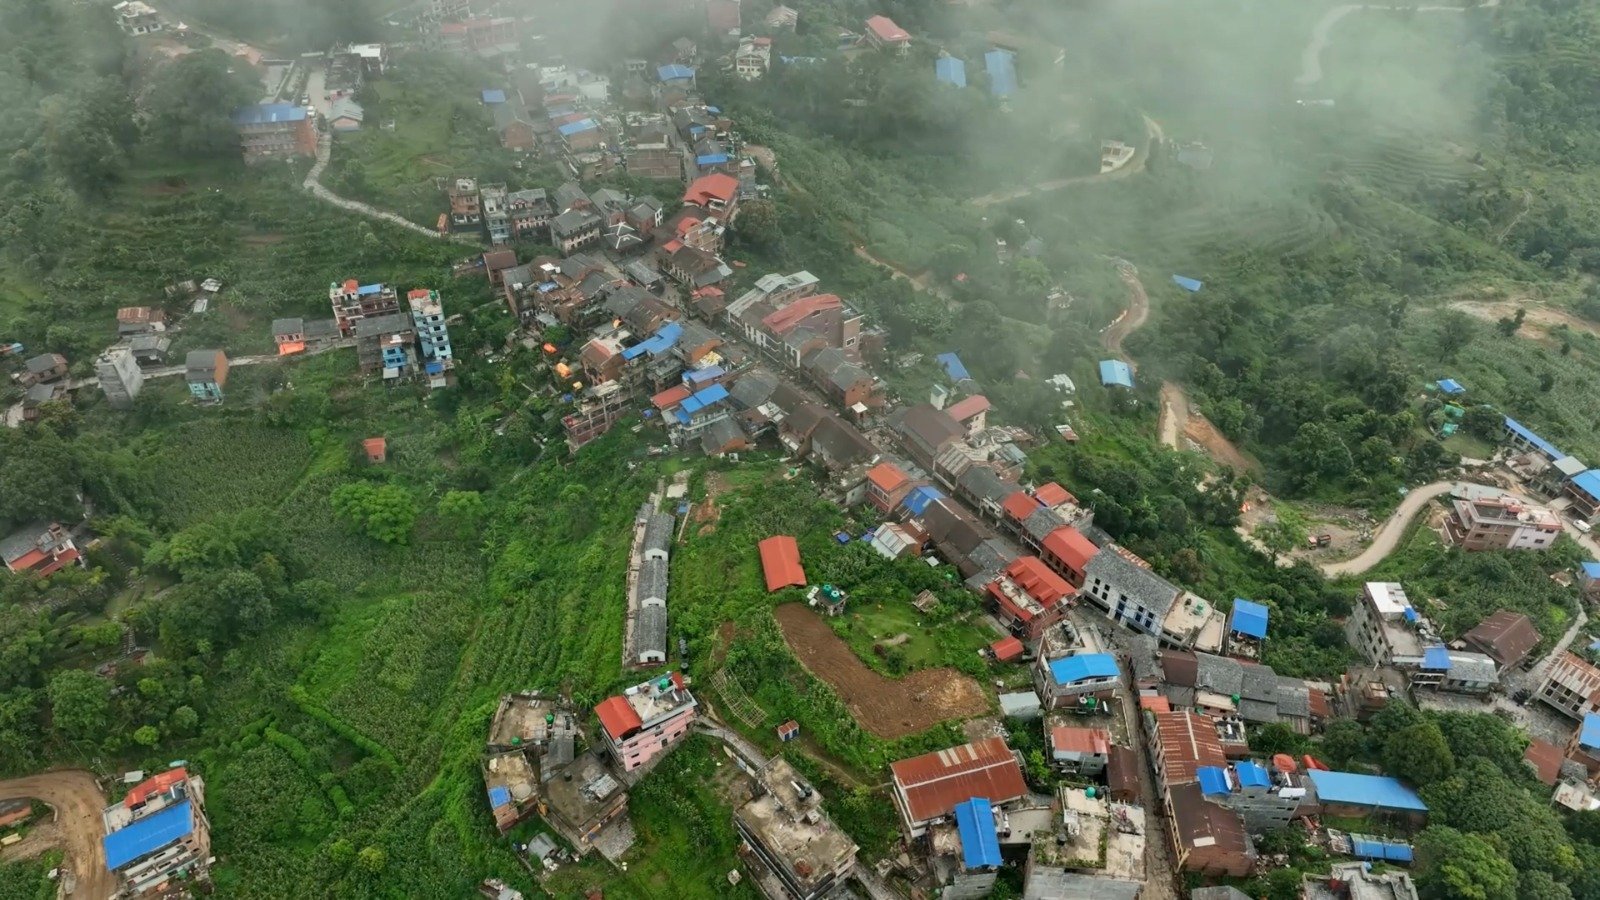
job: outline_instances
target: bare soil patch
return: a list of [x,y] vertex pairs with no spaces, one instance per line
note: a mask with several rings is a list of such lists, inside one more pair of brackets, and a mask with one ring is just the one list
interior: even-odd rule
[[107,801],[91,773],[81,770],[62,770],[0,782],[0,799],[26,798],[40,800],[54,809],[51,818],[34,829],[24,841],[0,853],[0,862],[30,858],[55,847],[61,848],[65,854],[64,865],[74,873],[77,888],[72,896],[92,900],[103,900],[112,896],[116,883],[107,868],[102,843],[103,828],[101,813]]
[[787,644],[808,672],[828,683],[840,696],[864,730],[881,739],[892,740],[924,731],[944,721],[981,715],[989,710],[989,704],[979,683],[950,668],[922,669],[899,680],[889,679],[868,668],[818,614],[800,604],[784,604],[773,611]]
[[706,479],[706,499],[693,510],[691,519],[700,526],[696,533],[703,536],[714,533],[721,514],[720,508],[717,504],[718,497],[729,490],[731,485],[726,475],[721,472],[710,472]]
[[1525,298],[1508,299],[1484,302],[1462,300],[1451,303],[1451,307],[1487,322],[1497,322],[1501,319],[1514,317],[1519,309],[1526,310],[1525,319],[1515,335],[1528,339],[1554,342],[1557,336],[1552,333],[1564,326],[1574,332],[1600,336],[1600,326],[1562,309],[1540,305]]
[[243,236],[240,241],[249,246],[272,246],[284,242],[287,238],[286,234],[274,232],[254,233]]

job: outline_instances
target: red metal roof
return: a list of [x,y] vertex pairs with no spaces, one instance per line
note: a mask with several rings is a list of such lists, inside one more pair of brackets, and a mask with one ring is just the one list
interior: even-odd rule
[[1070,526],[1063,526],[1048,534],[1041,543],[1042,551],[1059,560],[1070,570],[1077,573],[1083,573],[1086,569],[1089,561],[1101,550],[1076,529]]
[[1058,726],[1052,729],[1051,736],[1052,748],[1057,751],[1105,755],[1109,754],[1110,741],[1108,732],[1103,729],[1086,728],[1065,726]]
[[767,588],[770,592],[789,586],[805,586],[806,578],[801,562],[797,543],[794,537],[786,535],[774,535],[759,542],[758,547]]
[[1210,717],[1186,711],[1174,711],[1156,714],[1157,741],[1167,783],[1173,785],[1197,781],[1197,769],[1205,767],[1226,767],[1227,760],[1220,743],[1214,722]]
[[7,564],[13,571],[20,572],[31,569],[48,558],[47,553],[35,547]]
[[693,216],[685,218],[678,223],[675,229],[676,234],[681,237],[687,234],[689,230],[700,224],[701,220]]
[[1563,759],[1562,750],[1551,743],[1538,739],[1531,739],[1524,755],[1524,760],[1530,764],[1540,781],[1549,786],[1554,786],[1558,780]]
[[877,488],[887,494],[893,493],[909,481],[909,476],[895,464],[890,462],[882,462],[867,471],[867,479]]
[[705,207],[714,199],[726,204],[731,202],[737,194],[739,184],[737,179],[725,173],[714,173],[699,178],[690,184],[683,198],[683,202]]
[[866,26],[879,40],[890,42],[906,41],[910,39],[909,33],[899,26],[891,19],[882,15],[875,15],[866,20]]
[[987,798],[991,804],[1003,804],[1024,796],[1027,792],[1021,769],[1012,751],[1001,737],[991,737],[980,741],[896,762],[891,765],[893,780],[904,797],[912,822],[920,822],[952,813],[956,805],[975,797]]
[[1002,503],[1002,509],[1007,517],[1019,522],[1023,521],[1040,508],[1038,502],[1023,490],[1017,490],[1006,498]]
[[1167,697],[1159,695],[1140,696],[1140,705],[1141,709],[1147,709],[1157,713],[1168,713],[1172,711],[1170,702]]
[[1047,567],[1041,559],[1035,556],[1024,556],[1016,559],[1004,570],[1006,574],[1044,607],[1051,607],[1065,597],[1072,595],[1075,591],[1071,585]]
[[675,253],[683,247],[683,243],[675,238],[662,245],[662,252],[669,256]]
[[692,392],[687,386],[679,385],[660,392],[652,396],[651,402],[659,410],[664,411],[678,405],[690,396]]
[[991,644],[990,648],[997,661],[1006,662],[1019,657],[1024,651],[1025,647],[1019,639],[1013,636],[1007,636]]
[[595,712],[602,725],[613,740],[621,740],[642,726],[642,720],[624,696],[614,696],[603,701],[595,707]]
[[166,792],[175,785],[187,779],[187,773],[185,768],[180,767],[161,773],[135,785],[124,798],[124,806],[131,809],[145,803],[150,797]]
[[953,418],[959,422],[963,422],[989,410],[992,406],[984,395],[974,395],[949,406],[946,411]]
[[407,292],[408,299],[425,299],[429,296],[430,292],[428,289],[418,288]]
[[1058,506],[1064,503],[1076,502],[1076,497],[1056,482],[1048,482],[1035,489],[1034,496],[1041,504],[1052,507]]
[[831,294],[820,294],[796,300],[785,307],[769,314],[762,319],[762,325],[777,335],[783,335],[790,331],[804,319],[816,313],[842,307],[842,302],[838,296]]
[[79,560],[80,554],[76,547],[72,547],[58,554],[53,560],[34,570],[34,574],[41,576],[47,576]]
[[386,439],[382,436],[365,439],[363,441],[363,446],[365,451],[370,455],[383,455],[386,451]]

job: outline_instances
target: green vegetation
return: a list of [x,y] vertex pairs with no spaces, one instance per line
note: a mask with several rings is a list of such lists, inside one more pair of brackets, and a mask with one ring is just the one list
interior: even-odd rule
[[50,852],[36,859],[0,864],[0,895],[18,900],[48,900],[57,896],[57,884],[48,877],[51,869],[62,864],[62,853]]

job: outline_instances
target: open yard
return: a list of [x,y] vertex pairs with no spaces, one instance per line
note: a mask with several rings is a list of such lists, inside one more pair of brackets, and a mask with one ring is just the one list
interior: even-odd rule
[[924,731],[941,722],[983,714],[989,710],[989,703],[977,681],[950,669],[922,669],[896,681],[869,669],[817,614],[800,604],[786,604],[775,608],[774,614],[788,646],[808,672],[832,686],[863,728],[881,739],[895,739]]
[[895,653],[898,664],[912,670],[936,666],[950,662],[951,654],[969,650],[973,655],[998,637],[981,621],[947,622],[936,625],[909,603],[909,595],[904,602],[884,602],[851,606],[842,617],[829,620],[835,631],[860,656],[870,663],[885,660],[873,650],[875,646],[898,647]]

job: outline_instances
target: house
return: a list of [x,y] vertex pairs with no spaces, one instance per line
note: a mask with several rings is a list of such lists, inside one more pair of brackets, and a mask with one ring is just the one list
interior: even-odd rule
[[587,209],[571,209],[551,219],[550,228],[553,242],[563,255],[570,255],[599,242],[601,237],[601,218]]
[[1070,585],[1035,556],[1022,556],[1010,562],[987,586],[987,604],[1000,622],[1011,634],[1028,643],[1036,642],[1046,631],[1064,618],[1075,591]]
[[631,404],[634,395],[619,382],[614,381],[586,387],[577,401],[575,411],[562,418],[562,423],[567,435],[568,448],[574,452],[589,442],[603,435],[624,416],[632,411]]
[[785,587],[804,587],[807,581],[801,562],[798,544],[791,535],[775,535],[759,541],[758,548],[767,590],[773,592]]
[[416,365],[415,330],[412,319],[404,313],[397,313],[363,318],[356,321],[354,326],[358,366],[362,374],[382,373],[385,381],[414,375]]
[[1354,605],[1346,624],[1346,632],[1351,644],[1373,665],[1403,667],[1419,665],[1425,647],[1441,643],[1431,624],[1412,605],[1399,583],[1368,582],[1364,587],[1362,595]]
[[426,289],[416,289],[409,292],[408,299],[413,327],[420,349],[423,372],[428,376],[430,387],[437,388],[446,386],[449,378],[448,374],[454,367],[454,358],[446,318],[438,291]]
[[967,439],[975,438],[987,428],[987,413],[992,406],[985,396],[979,394],[967,397],[947,407],[945,411],[949,416],[966,429]]
[[165,365],[166,356],[171,344],[171,338],[162,333],[147,333],[133,336],[128,343],[128,347],[141,367]]
[[605,847],[609,840],[623,836],[617,829],[632,827],[627,821],[628,794],[597,752],[585,752],[559,771],[559,776],[544,782],[547,814],[540,816],[581,855],[597,847]]
[[908,837],[915,838],[925,833],[930,825],[953,815],[958,805],[976,797],[983,797],[996,807],[1019,800],[1028,793],[1016,755],[1001,737],[990,737],[979,741],[891,763],[892,796]]
[[1040,543],[1040,556],[1050,568],[1062,576],[1076,588],[1083,588],[1088,572],[1088,566],[1101,549],[1071,525],[1064,525],[1050,532]]
[[1571,718],[1579,720],[1590,713],[1600,713],[1600,669],[1570,652],[1564,652],[1552,661],[1535,697]]
[[965,431],[947,412],[924,403],[909,408],[894,426],[901,443],[914,461],[928,469],[934,468],[934,461],[948,446],[963,439]]
[[166,327],[166,318],[164,310],[154,307],[142,306],[120,308],[117,312],[118,336],[125,337],[143,333],[164,331]]
[[906,53],[910,48],[911,36],[891,19],[882,15],[874,15],[866,20],[863,41],[867,46],[880,50],[887,50],[900,54]]
[[1269,611],[1264,605],[1242,598],[1235,598],[1228,620],[1227,649],[1230,654],[1254,659],[1259,658],[1268,629]]
[[1167,786],[1165,800],[1171,820],[1171,832],[1174,856],[1181,870],[1205,875],[1243,878],[1251,873],[1258,855],[1239,814],[1225,807],[1207,801],[1198,782]]
[[1099,363],[1100,380],[1103,386],[1112,387],[1121,387],[1131,389],[1133,385],[1133,375],[1132,370],[1128,363],[1118,360],[1104,360]]
[[1540,454],[1552,463],[1567,455],[1519,422],[1507,416],[1503,419],[1507,440],[1511,447],[1520,451]]
[[1163,640],[1181,644],[1183,638],[1166,632],[1164,625],[1168,615],[1182,594],[1180,590],[1153,572],[1136,556],[1114,545],[1109,545],[1090,559],[1085,568],[1085,582],[1082,594],[1114,620],[1133,630],[1154,635]]
[[666,659],[668,635],[668,614],[665,605],[650,605],[639,608],[634,638],[637,662],[641,665],[652,665],[665,663]]
[[503,283],[502,277],[505,270],[516,267],[518,265],[515,251],[507,247],[497,246],[481,255],[481,259],[484,271],[491,285],[495,287],[501,287]]
[[1080,652],[1069,655],[1056,655],[1051,647],[1045,646],[1036,659],[1033,675],[1038,692],[1045,706],[1052,709],[1075,707],[1083,697],[1092,696],[1102,700],[1108,699],[1120,682],[1121,674],[1115,656],[1107,652]]
[[888,515],[900,503],[913,486],[911,478],[898,466],[894,462],[884,461],[871,468],[867,473],[868,484],[866,498],[881,514]]
[[393,287],[382,284],[361,285],[355,278],[330,284],[329,296],[335,322],[341,335],[348,337],[353,335],[355,323],[362,318],[397,313],[400,309],[399,297]]
[[85,565],[68,529],[57,523],[38,522],[25,527],[0,541],[0,560],[12,574],[29,574],[41,577],[50,575],[71,564]]
[[317,147],[316,131],[307,109],[296,105],[281,103],[263,103],[242,107],[233,113],[233,122],[239,137],[244,159],[248,165],[267,160],[315,156]]
[[841,348],[825,347],[808,354],[803,363],[805,370],[813,382],[825,395],[842,409],[849,410],[878,405],[881,401],[875,391],[875,381],[867,371],[849,360]]
[[722,418],[710,424],[700,435],[702,452],[711,457],[717,457],[748,449],[752,446],[748,437],[733,418]]
[[1565,750],[1567,760],[1571,761],[1583,766],[1590,778],[1600,773],[1600,714],[1591,713],[1585,715],[1580,722],[1579,726],[1570,737]]
[[512,237],[519,240],[542,238],[549,227],[553,213],[545,189],[529,189],[508,193],[506,200]]
[[602,727],[601,733],[607,749],[626,773],[643,773],[676,744],[686,737],[697,714],[698,705],[681,673],[674,673],[642,683],[604,701],[594,708]]
[[485,184],[479,189],[482,220],[492,245],[500,245],[509,242],[512,236],[508,198],[508,191],[505,184]]
[[313,348],[323,346],[341,338],[336,319],[326,319],[307,321],[301,317],[288,317],[273,320],[272,327],[273,337],[281,357],[303,352]]
[[129,410],[142,389],[144,377],[132,352],[123,346],[112,346],[97,357],[95,367],[98,383],[112,409]]
[[26,387],[38,384],[50,383],[66,377],[68,373],[68,362],[62,354],[42,354],[26,360],[23,371],[19,379],[22,385]]
[[101,816],[105,834],[102,840],[105,864],[117,879],[117,897],[163,896],[171,885],[181,880],[206,881],[211,860],[209,825],[204,809],[204,781],[198,776],[179,766],[148,779],[131,788],[123,800],[104,809]]
[[1498,610],[1462,636],[1462,641],[1469,647],[1490,657],[1502,673],[1512,669],[1519,668],[1543,638],[1526,615],[1505,610]]
[[162,31],[163,24],[156,10],[141,0],[123,0],[111,6],[118,26],[123,32],[131,36],[137,36]]
[[772,41],[771,37],[747,37],[742,39],[734,54],[734,69],[736,76],[743,80],[752,81],[764,76],[770,68]]
[[764,19],[764,23],[770,30],[794,30],[797,24],[799,14],[794,8],[781,4],[772,8]]
[[1241,759],[1225,767],[1217,768],[1201,768],[1197,773],[1202,795],[1207,801],[1225,806],[1239,815],[1251,834],[1288,828],[1293,820],[1305,814],[1314,802],[1303,775],[1296,770],[1291,759],[1270,767],[1248,759]]
[[1549,787],[1554,787],[1561,776],[1562,764],[1566,757],[1562,748],[1538,738],[1531,738],[1523,756],[1524,762],[1528,764],[1540,782]]
[[476,232],[482,225],[482,199],[476,179],[468,177],[457,177],[447,185],[446,190],[449,207],[449,219],[451,230]]
[[569,153],[580,153],[599,149],[605,141],[605,135],[596,121],[591,118],[583,118],[557,126],[557,132],[560,140]]
[[1098,775],[1104,771],[1109,761],[1111,741],[1109,733],[1104,729],[1062,726],[1058,725],[1048,728],[1053,764],[1067,772],[1086,775]]
[[345,96],[332,101],[328,115],[328,123],[331,130],[337,133],[347,133],[360,130],[364,119],[364,109],[351,97]]
[[663,258],[662,267],[667,274],[680,283],[697,291],[719,283],[731,276],[732,270],[714,254],[684,245],[678,241],[671,241],[662,247]]
[[1414,791],[1393,777],[1312,769],[1305,773],[1313,791],[1318,813],[1327,816],[1361,818],[1382,814],[1413,820],[1419,823],[1426,818],[1428,807]]
[[967,86],[966,70],[964,61],[956,57],[942,56],[935,61],[935,74],[936,80],[942,83],[963,88]]
[[683,202],[700,208],[717,215],[725,221],[731,221],[735,216],[737,209],[739,186],[738,179],[723,173],[714,173],[700,177],[690,184],[683,197]]
[[194,350],[187,354],[185,364],[185,376],[191,395],[197,400],[208,403],[220,403],[223,399],[223,391],[227,381],[229,364],[224,352],[220,350]]
[[[750,800],[734,812],[734,826],[764,870],[756,876],[768,896],[807,900],[815,900],[830,895],[850,874],[855,865],[858,848],[848,835],[837,827],[822,807],[822,794],[809,785],[782,757],[775,757],[753,774],[754,784]],[[777,885],[766,886],[769,878]]]
[[1553,510],[1506,495],[1498,497],[1456,498],[1445,520],[1445,539],[1466,551],[1531,549],[1548,551],[1562,532],[1562,524]]

